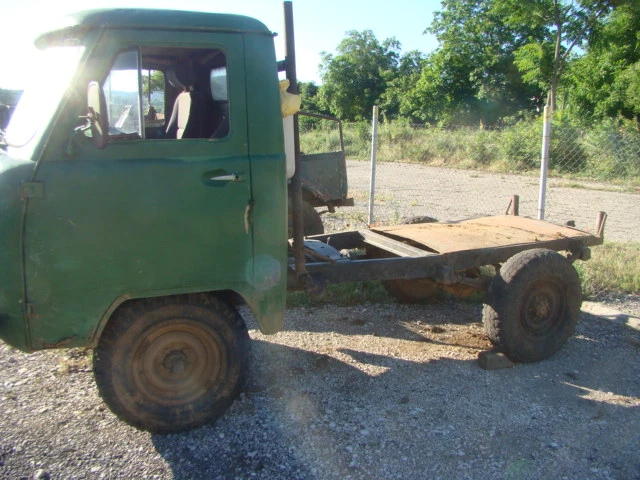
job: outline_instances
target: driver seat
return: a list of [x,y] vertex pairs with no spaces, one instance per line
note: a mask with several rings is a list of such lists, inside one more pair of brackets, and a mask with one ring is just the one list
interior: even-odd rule
[[207,119],[206,102],[204,95],[194,90],[195,74],[193,70],[190,66],[183,62],[177,65],[174,70],[167,71],[166,75],[169,82],[173,87],[182,91],[175,99],[174,105],[171,116],[166,127],[166,136],[170,138],[182,139],[185,138],[206,138],[206,123]]

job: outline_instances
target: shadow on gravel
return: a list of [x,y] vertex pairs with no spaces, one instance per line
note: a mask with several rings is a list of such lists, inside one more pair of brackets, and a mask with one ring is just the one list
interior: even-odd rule
[[[449,301],[418,304],[372,304],[349,306],[300,307],[288,310],[285,322],[285,331],[294,331],[320,333],[333,332],[345,335],[372,335],[402,340],[427,341],[433,337],[432,333],[441,333],[441,329],[451,325],[462,326],[482,322],[482,302]],[[243,311],[242,316],[253,326],[255,322],[249,311]],[[300,320],[297,314],[300,311],[305,318],[312,317],[314,321]]]
[[366,412],[374,394],[385,409],[395,410],[394,415],[410,415],[416,404],[412,405],[406,383],[412,375],[425,374],[425,368],[445,371],[472,362],[447,359],[429,361],[428,365],[387,356],[365,353],[346,349],[340,350],[361,366],[365,364],[383,371],[372,375],[355,366],[327,355],[255,339],[252,343],[252,369],[244,392],[226,414],[213,425],[184,433],[152,436],[153,445],[170,467],[175,480],[199,478],[303,478],[307,479],[340,478],[350,474],[363,475],[352,467],[352,453],[348,438],[351,434],[360,435],[372,418]]
[[[320,336],[310,341],[308,350],[259,339],[252,340],[252,369],[245,392],[216,424],[181,434],[152,436],[153,444],[178,480],[197,478],[371,478],[405,474],[404,478],[448,477],[464,466],[470,478],[556,478],[580,474],[617,478],[638,478],[640,471],[637,445],[640,440],[640,385],[636,362],[638,349],[624,339],[638,333],[585,313],[575,335],[563,350],[548,360],[504,370],[484,371],[474,361],[442,356],[419,362],[402,359],[402,351],[383,353],[349,347],[346,338],[341,345],[323,344]],[[423,455],[402,456],[411,451],[429,452]],[[402,337],[414,343],[410,334]],[[354,326],[347,324],[346,333]]]

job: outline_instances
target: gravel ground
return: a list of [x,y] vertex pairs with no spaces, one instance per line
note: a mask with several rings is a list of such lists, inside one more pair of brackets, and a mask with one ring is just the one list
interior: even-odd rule
[[[180,434],[154,435],[136,430],[119,421],[104,406],[93,383],[88,352],[80,350],[42,352],[28,355],[0,344],[0,477],[11,479],[152,479],[248,478],[291,479],[347,479],[501,478],[640,479],[640,318],[610,311],[604,303],[587,304],[576,334],[560,352],[546,361],[493,371],[481,370],[476,360],[478,352],[490,347],[481,325],[479,304],[448,303],[428,306],[378,305],[301,307],[287,311],[287,331],[268,337],[257,332],[249,313],[245,311],[252,339],[252,371],[245,392],[216,424]],[[640,316],[640,297],[610,299],[607,303]]]

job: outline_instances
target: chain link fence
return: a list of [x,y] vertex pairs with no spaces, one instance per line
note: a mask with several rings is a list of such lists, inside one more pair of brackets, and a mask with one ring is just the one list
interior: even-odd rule
[[[533,120],[502,129],[440,129],[397,122],[379,125],[378,131],[373,223],[388,224],[403,222],[418,216],[427,216],[443,220],[452,220],[505,213],[509,210],[513,195],[519,195],[519,214],[537,219],[540,213],[540,202],[542,122]],[[552,125],[548,177],[545,198],[544,219],[560,225],[573,220],[578,228],[593,229],[598,211],[606,211],[609,217],[606,230],[608,239],[640,242],[640,135],[636,129],[618,127],[613,122],[590,129],[582,129],[556,120]],[[366,226],[369,222],[368,214],[371,173],[371,126],[362,123],[344,125],[344,140],[348,161],[349,193],[355,200],[356,207],[338,209],[335,214],[324,214],[324,222],[329,231]],[[319,151],[336,148],[339,140],[338,131],[318,122],[301,123],[301,147],[303,151]]]

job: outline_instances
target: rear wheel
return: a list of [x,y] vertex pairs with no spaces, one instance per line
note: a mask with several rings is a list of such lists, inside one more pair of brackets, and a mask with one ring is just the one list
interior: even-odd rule
[[[303,236],[320,235],[324,233],[324,226],[320,215],[314,207],[308,202],[303,200],[302,206],[303,224]],[[293,238],[293,225],[292,204],[291,199],[289,199],[288,208],[288,238]]]
[[223,414],[242,388],[246,365],[249,340],[244,322],[236,311],[221,301],[204,295],[166,298],[131,302],[116,312],[105,329],[94,354],[94,373],[100,393],[107,404],[118,417],[138,428],[155,432],[175,432],[210,423]]
[[492,280],[483,313],[483,321],[489,337],[498,346],[513,360],[524,362],[538,361],[549,357],[559,350],[571,335],[580,317],[581,295],[581,284],[576,271],[566,258],[554,251],[543,249],[535,249],[522,252],[514,256],[505,263],[496,277]]

